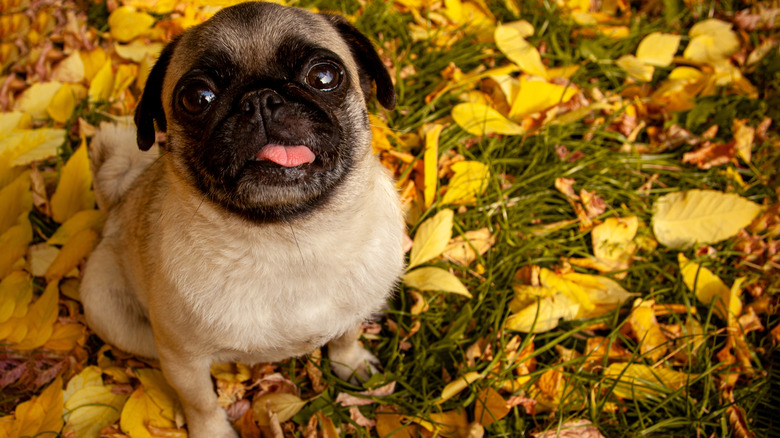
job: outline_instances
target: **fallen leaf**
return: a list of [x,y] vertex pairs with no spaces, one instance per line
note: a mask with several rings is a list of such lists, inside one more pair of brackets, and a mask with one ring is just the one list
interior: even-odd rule
[[29,243],[33,238],[33,233],[31,224],[26,215],[22,214],[19,219],[18,225],[13,226],[0,235],[0,246],[3,250],[0,253],[0,278],[3,278],[11,272],[14,266],[25,254]]
[[129,6],[120,6],[111,13],[108,18],[108,22],[111,36],[116,40],[120,42],[128,42],[148,31],[155,21],[154,17],[144,12],[140,12]]
[[532,80],[524,76],[520,78],[519,89],[517,95],[513,97],[509,117],[513,119],[519,119],[547,109],[554,106],[567,102],[576,95],[578,91],[573,84],[565,85],[559,85],[540,80]]
[[43,277],[51,264],[56,258],[60,251],[58,248],[57,248],[44,243],[31,246],[28,249],[28,261],[30,269],[30,273],[34,276],[39,277]]
[[436,123],[425,135],[425,146],[423,158],[424,168],[424,204],[426,208],[430,207],[433,203],[436,194],[438,179],[438,156],[439,136],[444,126]]
[[85,70],[84,63],[79,53],[75,51],[59,63],[57,65],[52,71],[51,80],[64,83],[81,83],[85,78]]
[[561,424],[553,424],[550,429],[544,432],[532,434],[533,438],[604,438],[597,427],[587,420],[577,420],[575,421],[568,421]]
[[410,271],[403,275],[402,279],[406,285],[421,291],[438,291],[458,294],[468,298],[472,298],[471,294],[458,278],[446,270],[436,267],[422,267]]
[[652,225],[657,240],[666,246],[673,248],[683,248],[698,244],[716,243],[734,236],[755,218],[761,210],[761,206],[737,195],[710,190],[690,190],[690,191],[670,193],[659,198],[654,205]]
[[613,389],[614,394],[622,398],[637,399],[645,399],[651,397],[661,397],[686,386],[698,375],[680,372],[661,367],[655,368],[642,364],[628,363],[613,363],[608,366],[604,373],[607,380],[607,387]]
[[49,115],[47,111],[47,108],[55,95],[63,84],[54,80],[49,82],[36,82],[19,95],[14,104],[14,109],[20,111],[27,113],[36,119],[48,119]]
[[699,63],[712,64],[724,61],[741,48],[737,34],[731,29],[733,25],[717,19],[711,18],[697,23],[692,26],[689,32],[691,39],[683,54],[683,58]]
[[0,281],[0,321],[1,325],[13,317],[19,318],[27,314],[28,310],[28,306],[33,296],[33,285],[32,278],[26,273],[22,271],[14,271]]
[[496,239],[487,227],[476,230],[468,231],[462,235],[454,237],[446,246],[442,254],[445,258],[454,262],[462,266],[467,266],[476,260],[478,256],[484,255],[496,242]]
[[535,47],[525,40],[523,30],[517,26],[510,26],[498,25],[494,32],[494,40],[499,49],[505,54],[507,58],[518,66],[524,73],[539,76],[547,80],[547,73],[546,68],[542,62],[539,52]]
[[475,421],[484,426],[487,426],[505,417],[511,410],[506,401],[498,392],[493,389],[488,387],[480,391],[477,395],[474,414]]
[[439,212],[433,217],[428,219],[421,224],[418,228],[415,235],[407,269],[409,270],[440,255],[451,238],[454,214],[453,210],[445,209]]
[[141,382],[141,386],[136,389],[127,400],[121,412],[120,419],[120,426],[122,431],[128,434],[133,438],[153,438],[148,427],[165,428],[176,428],[176,404],[178,400],[173,390],[168,384],[159,370],[149,369],[135,369],[135,373]]
[[665,67],[670,65],[678,49],[681,38],[679,35],[668,34],[659,32],[654,32],[649,34],[640,42],[636,52],[636,58],[648,65]]
[[16,406],[14,415],[0,418],[0,432],[3,426],[8,433],[8,437],[15,438],[43,436],[49,435],[57,436],[62,429],[63,421],[61,416],[63,408],[62,378],[58,376],[39,396],[34,396],[29,400]]
[[89,159],[87,153],[86,141],[84,139],[81,145],[62,167],[59,183],[51,199],[52,219],[59,223],[63,223],[80,211],[93,209],[95,204],[94,194],[91,188],[92,176],[89,167]]
[[53,96],[46,108],[46,110],[52,120],[61,123],[67,122],[70,118],[76,106],[76,98],[74,90],[69,84],[63,84]]
[[755,135],[755,128],[748,126],[746,119],[734,119],[732,128],[734,137],[736,153],[745,163],[751,163],[752,151]]
[[151,43],[145,42],[137,38],[128,44],[119,44],[118,42],[114,44],[114,48],[117,55],[124,59],[138,63],[148,56],[157,59],[165,44],[159,43]]
[[79,265],[92,251],[100,239],[98,234],[93,229],[87,228],[75,234],[62,248],[45,273],[46,280],[50,282],[59,280]]
[[[602,223],[593,227],[591,231],[592,245],[595,258],[598,263],[588,266],[598,270],[603,273],[618,271],[625,271],[630,265],[637,246],[633,241],[638,230],[638,218],[634,216],[624,218],[614,217],[608,218]],[[570,263],[579,266],[585,266],[577,259],[569,259]],[[620,279],[625,278],[627,271],[615,275]]]
[[270,393],[253,399],[252,404],[252,408],[255,420],[259,426],[268,426],[271,424],[270,417],[271,413],[275,414],[280,423],[287,421],[300,411],[307,402],[292,394],[284,393]]
[[[527,286],[522,288],[516,288],[516,296],[509,305],[513,313],[506,321],[505,325],[506,329],[528,333],[540,333],[548,331],[558,326],[560,319],[569,320],[575,319],[580,307],[579,303],[562,293],[557,293],[552,289],[540,287]],[[529,297],[534,297],[533,301],[529,301]]]
[[455,396],[468,387],[474,382],[484,377],[482,373],[474,372],[469,372],[464,375],[460,376],[449,383],[443,388],[442,393],[436,403],[438,405]]
[[112,63],[109,58],[96,73],[90,84],[88,91],[88,95],[90,102],[98,102],[107,101],[111,95],[114,85],[114,73],[112,69]]
[[739,285],[743,280],[735,281],[734,286],[730,288],[717,276],[708,269],[700,264],[690,261],[682,253],[678,253],[678,261],[682,278],[688,289],[693,292],[699,301],[705,305],[710,305],[714,300],[716,313],[724,320],[739,317],[742,312],[742,304],[739,298]]
[[39,128],[37,129],[24,129],[11,131],[4,137],[0,133],[0,151],[6,151],[10,164],[17,166],[24,166],[36,161],[38,161],[55,156],[60,146],[62,146],[66,138],[66,132],[64,129],[50,128]]
[[442,204],[452,204],[461,205],[475,202],[478,196],[482,195],[487,188],[490,177],[489,167],[486,165],[477,161],[461,161],[452,164],[451,168],[454,174],[450,180],[448,187],[441,201]]
[[101,370],[97,367],[92,366],[87,368],[69,381],[65,393],[64,404],[65,412],[64,417],[66,422],[63,432],[74,432],[76,437],[93,438],[99,437],[101,429],[114,423],[118,420],[128,396],[114,391],[114,385],[108,385],[104,386],[101,374]]
[[629,77],[640,82],[649,82],[652,80],[655,69],[652,65],[650,65],[633,55],[628,54],[620,57],[615,63],[624,70],[625,70]]
[[17,224],[20,216],[29,213],[32,208],[32,195],[31,188],[30,171],[26,171],[14,179],[11,183],[0,189],[0,236],[13,226]]
[[521,135],[525,133],[526,129],[505,117],[488,105],[477,103],[462,103],[457,105],[453,108],[451,113],[454,120],[462,129],[471,134],[477,136],[484,136],[490,134]]
[[633,337],[639,345],[641,354],[644,356],[649,357],[651,361],[656,361],[665,355],[668,350],[668,340],[662,331],[655,316],[655,304],[654,300],[645,300],[640,298],[635,300],[632,311],[627,320],[627,326],[630,330]]
[[417,432],[418,426],[404,421],[404,416],[398,414],[394,406],[382,405],[377,408],[375,417],[376,421],[376,429],[377,435],[381,438],[410,438],[417,437]]
[[364,391],[357,393],[359,395],[353,395],[345,393],[339,393],[336,399],[335,403],[344,406],[361,406],[373,404],[375,401],[370,397],[385,397],[393,394],[395,390],[396,382],[390,382],[390,383],[374,389]]
[[84,210],[76,213],[63,223],[47,241],[46,243],[50,245],[64,245],[76,234],[86,229],[91,229],[99,233],[102,229],[102,227],[106,220],[105,215],[101,210]]

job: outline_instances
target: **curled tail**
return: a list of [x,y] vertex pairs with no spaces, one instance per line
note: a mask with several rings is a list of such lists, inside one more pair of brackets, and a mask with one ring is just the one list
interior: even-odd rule
[[159,157],[159,151],[156,144],[147,151],[141,151],[138,147],[136,141],[136,127],[131,123],[114,123],[102,122],[90,145],[90,168],[92,172],[94,189],[96,200],[100,209],[106,212],[113,208],[121,199],[136,178]]

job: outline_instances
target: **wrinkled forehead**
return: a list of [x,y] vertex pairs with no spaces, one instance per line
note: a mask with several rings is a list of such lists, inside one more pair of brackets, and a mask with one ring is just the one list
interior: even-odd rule
[[309,52],[319,49],[329,50],[337,54],[345,63],[348,70],[356,71],[348,46],[333,27],[324,17],[304,10],[284,7],[274,4],[257,2],[244,4],[222,10],[210,20],[184,34],[179,44],[181,49],[176,50],[171,64],[185,72],[199,63],[206,62],[228,68],[233,67],[245,72],[263,73],[263,69],[288,56],[304,56]]

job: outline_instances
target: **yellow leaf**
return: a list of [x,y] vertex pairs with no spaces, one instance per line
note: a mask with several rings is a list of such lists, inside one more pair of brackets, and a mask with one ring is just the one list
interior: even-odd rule
[[112,70],[111,60],[109,58],[98,71],[90,83],[88,94],[90,102],[96,102],[109,100],[114,84],[114,74]]
[[49,116],[47,110],[49,104],[54,96],[60,88],[62,84],[59,82],[52,81],[48,82],[37,82],[32,85],[21,94],[14,103],[14,109],[28,113],[35,119],[47,119]]
[[94,386],[103,386],[102,371],[98,366],[87,366],[78,374],[72,377],[67,384],[64,393],[64,399],[66,406],[70,397],[82,388]]
[[139,40],[135,40],[128,44],[123,44],[115,43],[114,48],[118,56],[124,59],[132,61],[139,64],[145,57],[149,56],[156,59],[162,51],[164,45],[161,43],[149,43]]
[[590,299],[588,294],[582,284],[583,280],[588,279],[593,277],[580,274],[574,274],[578,276],[567,276],[559,275],[548,269],[542,268],[539,276],[541,285],[548,288],[555,290],[566,295],[573,300],[583,306],[585,310],[593,310],[595,306]]
[[546,68],[542,62],[541,57],[537,49],[523,38],[521,31],[518,27],[498,25],[495,30],[494,37],[497,46],[503,53],[525,73],[538,76],[547,79],[547,73]]
[[60,251],[59,249],[44,243],[45,244],[37,244],[30,247],[28,251],[28,262],[30,269],[30,273],[34,276],[39,277],[43,277],[51,264],[57,257]]
[[59,290],[57,282],[52,282],[46,286],[43,294],[30,306],[27,314],[16,323],[26,328],[24,337],[10,336],[7,340],[15,344],[14,348],[18,350],[31,350],[42,346],[48,341],[53,332],[53,327],[58,315],[58,306]]
[[438,179],[438,156],[439,136],[444,126],[436,123],[425,135],[425,146],[423,159],[424,167],[424,204],[426,208],[430,207],[435,199]]
[[385,405],[380,405],[376,411],[376,429],[377,435],[381,438],[412,438],[417,436],[417,426],[405,424],[403,416],[396,413],[393,407]]
[[120,420],[120,426],[122,430],[134,438],[153,438],[146,426],[161,428],[172,428],[176,426],[176,404],[178,400],[174,391],[168,384],[159,370],[151,369],[138,369],[134,371],[143,385],[132,393],[122,409]]
[[[591,231],[592,245],[595,258],[605,265],[606,269],[600,272],[611,272],[621,270],[626,270],[630,266],[632,257],[638,246],[633,241],[636,235],[638,228],[638,218],[634,216],[624,218],[614,217],[607,218],[603,223],[595,226]],[[623,272],[616,277],[619,278],[624,278],[627,273]]]
[[93,209],[95,203],[94,194],[91,189],[92,179],[87,152],[86,142],[83,140],[81,145],[62,168],[59,184],[51,198],[52,219],[59,223],[64,222],[80,211]]
[[270,412],[275,413],[277,418],[280,423],[287,421],[297,414],[307,402],[292,394],[286,393],[270,393],[254,399],[252,403],[252,407],[255,419],[259,426],[270,426]]
[[665,394],[679,389],[689,384],[690,380],[696,378],[698,375],[684,373],[661,367],[655,368],[642,364],[612,363],[604,372],[604,376],[614,383],[614,393],[620,397],[634,399],[644,399],[650,397],[659,397]]
[[451,237],[453,224],[454,212],[449,209],[444,209],[439,212],[433,217],[428,219],[421,224],[418,228],[415,235],[409,261],[408,270],[412,268],[428,261],[440,255],[446,246]]
[[482,195],[487,188],[490,177],[489,167],[481,162],[475,161],[460,161],[452,165],[453,176],[450,180],[447,190],[441,200],[441,204],[452,204],[461,205],[475,202],[478,196]]
[[442,254],[445,258],[454,262],[462,266],[467,266],[476,260],[478,256],[484,255],[494,244],[496,240],[488,228],[481,228],[481,229],[465,232],[464,235],[453,238],[447,245]]
[[648,82],[652,80],[654,70],[654,66],[648,64],[634,56],[629,54],[621,56],[615,63],[624,70],[633,79],[643,82]]
[[[705,305],[709,305],[715,300],[715,311],[722,319],[726,320],[732,315],[738,317],[741,313],[742,307],[736,291],[732,291],[720,278],[705,267],[687,259],[682,253],[678,253],[678,261],[682,278],[688,289],[693,292],[699,301]],[[735,282],[737,288],[740,286]]]
[[0,422],[5,422],[4,426],[9,431],[8,436],[14,438],[44,436],[58,436],[63,424],[61,417],[63,406],[62,378],[58,376],[40,395],[18,405],[13,416],[4,417]]
[[97,232],[101,231],[106,219],[104,213],[99,210],[83,210],[75,214],[61,225],[53,235],[45,242],[50,245],[64,245],[72,237],[79,232],[85,229],[91,229]]
[[683,57],[697,63],[711,64],[721,62],[726,60],[740,49],[740,45],[738,36],[731,28],[731,24],[714,18],[702,21],[693,25],[689,33],[691,40],[683,53]]
[[28,244],[33,239],[32,227],[26,215],[21,215],[19,221],[19,225],[12,226],[4,233],[0,235],[0,248],[3,248],[0,252],[0,278],[3,278],[11,272],[15,263],[25,254]]
[[468,426],[468,417],[465,409],[460,408],[440,413],[431,413],[428,419],[431,421],[421,420],[414,420],[431,432],[435,432],[434,436],[440,436],[446,438],[457,438],[467,436]]
[[251,369],[247,366],[241,363],[225,363],[221,364],[213,364],[211,367],[211,373],[214,378],[232,383],[238,383],[246,381],[251,378]]
[[449,383],[443,388],[442,393],[439,399],[436,403],[438,405],[458,394],[474,382],[484,377],[480,372],[469,372],[464,375],[460,376]]
[[0,139],[0,150],[7,151],[2,155],[6,155],[12,165],[19,166],[24,166],[34,161],[38,161],[56,155],[58,148],[64,143],[66,136],[65,129],[43,128],[31,129],[15,130],[7,134],[4,138]]
[[747,125],[747,119],[734,119],[732,129],[735,142],[735,146],[737,154],[745,163],[751,163],[752,151],[755,135],[755,128],[751,127]]
[[656,239],[667,247],[682,248],[698,244],[715,243],[732,237],[751,222],[761,210],[761,206],[737,195],[710,190],[691,190],[684,192],[675,192],[661,197],[655,203],[652,223]]
[[56,322],[53,328],[52,334],[43,346],[43,349],[64,353],[70,352],[78,345],[83,345],[87,337],[86,327],[78,323],[64,323]]
[[[0,138],[12,130],[19,129],[29,129],[32,125],[32,121],[29,115],[22,111],[11,111],[0,113]],[[4,152],[5,148],[0,146],[0,153]]]
[[79,52],[74,52],[62,61],[53,69],[51,78],[52,80],[65,83],[81,83],[85,78],[85,68],[84,63]]
[[57,122],[64,123],[69,120],[76,106],[76,101],[74,93],[70,85],[68,84],[63,84],[52,98],[46,109],[50,117]]
[[134,64],[121,64],[114,75],[113,85],[109,100],[114,100],[121,99],[123,95],[130,85],[135,81],[138,74],[138,66]]
[[29,213],[32,208],[32,195],[30,187],[31,182],[30,177],[30,171],[25,171],[12,182],[0,190],[0,236],[17,223],[20,215]]
[[668,349],[667,344],[667,339],[660,328],[657,321],[654,308],[655,302],[652,300],[635,299],[633,310],[627,321],[628,326],[631,330],[634,338],[640,345],[640,352],[648,357],[654,362],[665,355]]
[[668,78],[660,84],[657,90],[651,95],[653,100],[672,111],[683,111],[691,109],[695,104],[694,98],[699,94],[706,95],[710,92],[709,88],[713,88],[714,82],[711,77],[692,67],[677,67],[670,73]]
[[511,410],[502,396],[492,388],[485,388],[477,395],[474,415],[475,421],[484,426],[486,426],[505,417]]
[[79,55],[82,61],[84,71],[84,75],[87,81],[91,82],[97,74],[99,70],[103,67],[108,59],[108,56],[102,47],[99,46],[91,51],[79,51]]
[[636,54],[636,58],[648,65],[665,67],[670,65],[677,50],[681,39],[679,35],[668,34],[657,32],[653,32],[645,37],[639,44]]
[[99,385],[87,386],[76,391],[67,399],[64,406],[66,411],[66,422],[63,432],[73,432],[75,437],[84,438],[96,438],[100,436],[100,430],[114,423],[119,419],[128,396],[114,392],[114,385],[103,386],[102,381]]
[[519,21],[510,22],[501,24],[499,27],[515,29],[520,37],[525,38],[533,35],[535,31],[533,25],[529,22],[525,20],[517,20]]
[[404,274],[403,279],[404,283],[408,286],[423,291],[439,291],[458,294],[472,299],[472,295],[459,279],[449,272],[443,269],[435,267],[422,267],[411,271]]
[[32,280],[28,274],[22,271],[14,271],[0,281],[0,324],[4,323],[13,317],[19,318],[27,314],[29,304],[33,295],[33,285]]
[[484,136],[490,134],[517,135],[521,135],[525,133],[526,129],[516,123],[509,120],[497,111],[487,105],[476,103],[462,103],[455,106],[452,110],[452,117],[461,128],[471,134],[477,136]]
[[128,42],[148,31],[155,21],[154,17],[144,12],[137,12],[134,8],[126,6],[120,6],[111,13],[108,19],[111,36],[116,40],[122,42]]
[[568,102],[578,91],[572,85],[566,86],[558,85],[539,80],[530,80],[523,76],[520,80],[520,85],[518,93],[513,99],[509,116],[513,119],[517,119],[531,115],[562,103]]
[[[568,289],[571,294],[574,289],[579,297],[580,290],[587,297],[587,301],[580,302],[585,305],[583,305],[578,316],[580,318],[600,316],[614,309],[630,298],[638,294],[628,292],[613,279],[602,276],[590,275],[571,272],[564,274],[558,274],[558,277],[568,283]],[[550,287],[554,287],[546,276],[542,284]]]
[[507,329],[527,333],[540,333],[548,331],[554,328],[559,324],[559,320],[563,319],[567,321],[575,319],[581,305],[565,294],[559,293],[551,295],[540,296],[528,305],[510,316],[506,321],[505,326]]

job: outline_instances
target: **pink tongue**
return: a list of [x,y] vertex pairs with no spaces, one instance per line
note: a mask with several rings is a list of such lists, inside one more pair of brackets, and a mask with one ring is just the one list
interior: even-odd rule
[[268,144],[261,149],[256,156],[258,159],[271,161],[285,167],[294,167],[308,163],[312,163],[315,159],[314,153],[306,146],[301,145],[293,146],[284,146],[276,144]]

